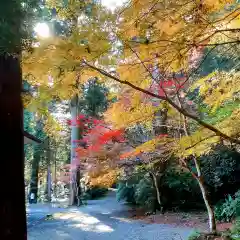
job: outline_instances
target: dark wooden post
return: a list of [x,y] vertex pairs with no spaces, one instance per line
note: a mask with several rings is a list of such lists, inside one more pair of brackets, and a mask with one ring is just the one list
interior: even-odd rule
[[0,57],[0,131],[1,143],[0,147],[1,169],[0,180],[1,184],[0,211],[0,217],[2,220],[0,226],[0,240],[16,239],[20,240],[27,239],[25,202],[24,165],[24,153],[23,130],[23,109],[21,99],[22,78],[19,58],[14,57],[3,53]]
[[[25,201],[24,166],[24,148],[23,125],[23,108],[21,99],[22,79],[21,68],[20,64],[21,58],[21,50],[23,45],[22,37],[27,35],[25,28],[29,30],[29,26],[24,25],[24,18],[26,17],[28,8],[24,8],[22,1],[10,0],[1,0],[0,3],[0,64],[0,136],[1,140],[0,147],[0,157],[1,169],[0,180],[1,186],[0,191],[0,219],[2,220],[0,226],[0,240],[7,240],[13,239],[22,240],[27,240]],[[29,43],[26,40],[26,48]]]

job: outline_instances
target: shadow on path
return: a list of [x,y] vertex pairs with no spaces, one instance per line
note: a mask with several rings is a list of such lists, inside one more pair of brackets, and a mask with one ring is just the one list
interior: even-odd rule
[[191,232],[191,228],[175,227],[170,225],[160,224],[147,224],[141,221],[132,220],[128,219],[126,215],[128,207],[122,203],[116,202],[115,194],[111,192],[105,199],[89,201],[88,205],[78,208],[56,209],[54,215],[54,219],[42,221],[33,227],[29,228],[28,239],[33,240],[96,240],[94,239],[103,240],[148,240],[152,239],[157,240],[186,240]]

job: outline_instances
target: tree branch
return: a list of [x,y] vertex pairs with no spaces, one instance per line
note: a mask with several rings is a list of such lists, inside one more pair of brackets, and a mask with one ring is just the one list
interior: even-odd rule
[[190,149],[194,147],[200,143],[211,138],[216,137],[216,135],[214,134],[212,135],[211,135],[207,137],[202,139],[196,143],[184,149],[186,150]]
[[210,130],[215,133],[216,133],[216,135],[221,137],[224,139],[228,140],[233,143],[240,144],[240,140],[233,138],[232,137],[227,135],[219,130],[213,126],[203,121],[196,116],[188,112],[184,109],[180,107],[169,98],[166,96],[161,96],[153,93],[147,90],[141,88],[125,80],[121,80],[121,79],[111,74],[104,70],[94,66],[83,60],[83,64],[107,77],[108,77],[122,84],[127,85],[136,90],[141,92],[158,99],[166,101],[174,108],[179,112],[185,116],[195,121],[202,126]]
[[182,166],[190,172],[193,177],[193,178],[198,179],[199,179],[197,175],[193,172],[191,168],[190,168],[185,160],[186,159],[180,159],[180,162]]
[[198,46],[203,46],[201,47],[206,46],[218,46],[222,45],[233,44],[240,43],[240,40],[236,40],[236,41],[223,42],[219,43],[214,43],[210,44],[212,43],[208,44],[191,44],[189,45],[200,47]]

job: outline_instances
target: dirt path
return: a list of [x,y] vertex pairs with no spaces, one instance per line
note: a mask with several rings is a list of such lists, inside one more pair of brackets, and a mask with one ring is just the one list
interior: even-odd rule
[[110,193],[106,198],[99,200],[89,201],[87,206],[85,206],[78,208],[70,208],[63,211],[59,208],[59,213],[55,213],[53,219],[42,221],[29,229],[28,238],[30,240],[109,240],[163,240],[186,240],[192,230],[191,228],[183,227],[175,227],[171,225],[163,224],[148,224],[140,220],[131,220],[126,216],[127,208],[123,203],[117,203],[114,193]]

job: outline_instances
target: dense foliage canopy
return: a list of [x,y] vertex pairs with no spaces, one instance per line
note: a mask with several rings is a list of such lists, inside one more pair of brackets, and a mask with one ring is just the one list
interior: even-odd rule
[[[42,113],[45,124],[45,130],[48,135],[61,141],[63,132],[69,133],[66,126],[66,117],[63,122],[54,117],[55,105],[77,101],[77,117],[68,121],[72,131],[79,131],[78,138],[71,141],[76,163],[71,162],[70,168],[77,165],[92,178],[92,183],[108,186],[119,180],[119,198],[124,198],[138,204],[156,208],[156,205],[167,205],[168,199],[173,199],[169,206],[183,205],[189,197],[198,202],[201,192],[210,217],[210,229],[214,231],[214,215],[211,204],[224,197],[224,191],[231,186],[231,195],[235,192],[239,181],[236,176],[239,171],[240,117],[240,94],[239,53],[240,12],[239,2],[234,0],[199,0],[195,1],[181,0],[158,1],[154,0],[131,0],[112,12],[96,1],[65,1],[61,2],[49,0],[44,6],[52,23],[50,38],[37,38],[31,51],[23,51],[22,65],[24,78],[37,90],[34,97],[24,96],[26,108],[34,112]],[[177,200],[173,198],[174,192],[180,189]],[[196,190],[199,184],[201,190]],[[209,198],[208,191],[212,194]]]

